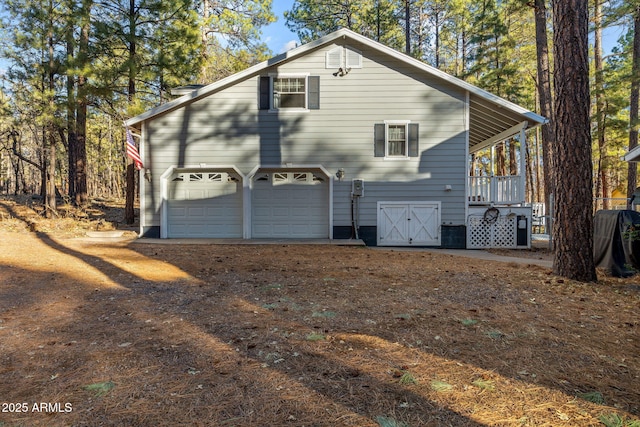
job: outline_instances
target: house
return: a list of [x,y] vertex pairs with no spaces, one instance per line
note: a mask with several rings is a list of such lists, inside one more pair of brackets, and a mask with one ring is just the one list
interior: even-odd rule
[[[501,232],[497,224],[507,221],[510,233],[532,215],[524,203],[524,180],[520,177],[468,177],[470,153],[517,135],[522,142],[520,170],[524,170],[524,130],[545,123],[544,118],[410,57],[344,28],[224,79],[192,91],[183,96],[128,120],[125,124],[140,135],[140,152],[147,170],[141,172],[141,236],[168,238],[316,239],[359,238],[372,245],[465,247],[471,233],[481,245],[494,245],[488,238]],[[528,241],[511,239],[512,246],[528,246]]]

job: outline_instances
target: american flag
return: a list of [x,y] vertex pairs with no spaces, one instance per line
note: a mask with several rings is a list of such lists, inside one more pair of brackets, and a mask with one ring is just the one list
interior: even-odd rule
[[139,170],[143,169],[143,163],[139,153],[137,149],[131,133],[129,129],[126,129],[126,141],[127,139],[126,148],[126,152],[128,156],[132,159],[137,169]]

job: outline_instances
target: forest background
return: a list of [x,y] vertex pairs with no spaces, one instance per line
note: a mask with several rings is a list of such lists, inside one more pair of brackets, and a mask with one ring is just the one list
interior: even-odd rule
[[[124,120],[172,99],[171,88],[188,84],[208,84],[275,55],[263,40],[263,29],[276,20],[271,0],[6,0],[1,6],[1,60],[6,64],[0,89],[0,194],[42,194],[48,202],[49,214],[55,214],[57,198],[82,206],[92,197],[124,197],[126,189],[131,197],[138,173],[126,156]],[[298,0],[282,16],[287,27],[304,43],[344,26],[547,117],[540,99],[539,58],[541,17],[547,40],[552,40],[550,5],[540,0],[355,0]],[[631,108],[634,26],[640,7],[634,2],[593,0],[589,5],[591,74],[593,190],[597,208],[608,208],[611,195],[629,196],[635,188],[635,164],[630,167],[620,158],[630,148]],[[543,131],[539,129],[529,139],[527,154],[527,201],[542,202],[551,185]],[[496,147],[496,170],[490,172],[489,151],[477,155],[470,174],[514,174],[519,150],[508,141]],[[601,35],[606,28],[614,28],[619,37],[605,52]],[[553,73],[553,56],[550,52],[549,68]],[[132,209],[125,221],[133,222]]]

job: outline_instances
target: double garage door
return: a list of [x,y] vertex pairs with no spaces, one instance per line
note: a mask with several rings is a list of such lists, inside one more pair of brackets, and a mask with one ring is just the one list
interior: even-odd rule
[[[319,171],[259,171],[252,179],[250,214],[251,238],[329,238],[329,182],[327,177]],[[174,238],[243,238],[243,186],[242,177],[237,174],[212,171],[206,172],[175,172],[168,182],[167,217],[167,237]]]

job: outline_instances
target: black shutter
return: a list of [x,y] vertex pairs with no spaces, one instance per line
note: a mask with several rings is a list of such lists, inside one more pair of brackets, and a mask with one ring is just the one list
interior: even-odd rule
[[374,157],[385,157],[385,139],[386,141],[385,132],[385,123],[379,124],[374,124]]
[[259,110],[266,110],[270,109],[270,76],[261,76],[259,79]]
[[308,108],[313,110],[320,109],[320,76],[308,76]]
[[408,152],[409,157],[419,157],[419,125],[416,123],[411,123],[408,125],[409,137],[408,145],[409,149],[409,154]]

